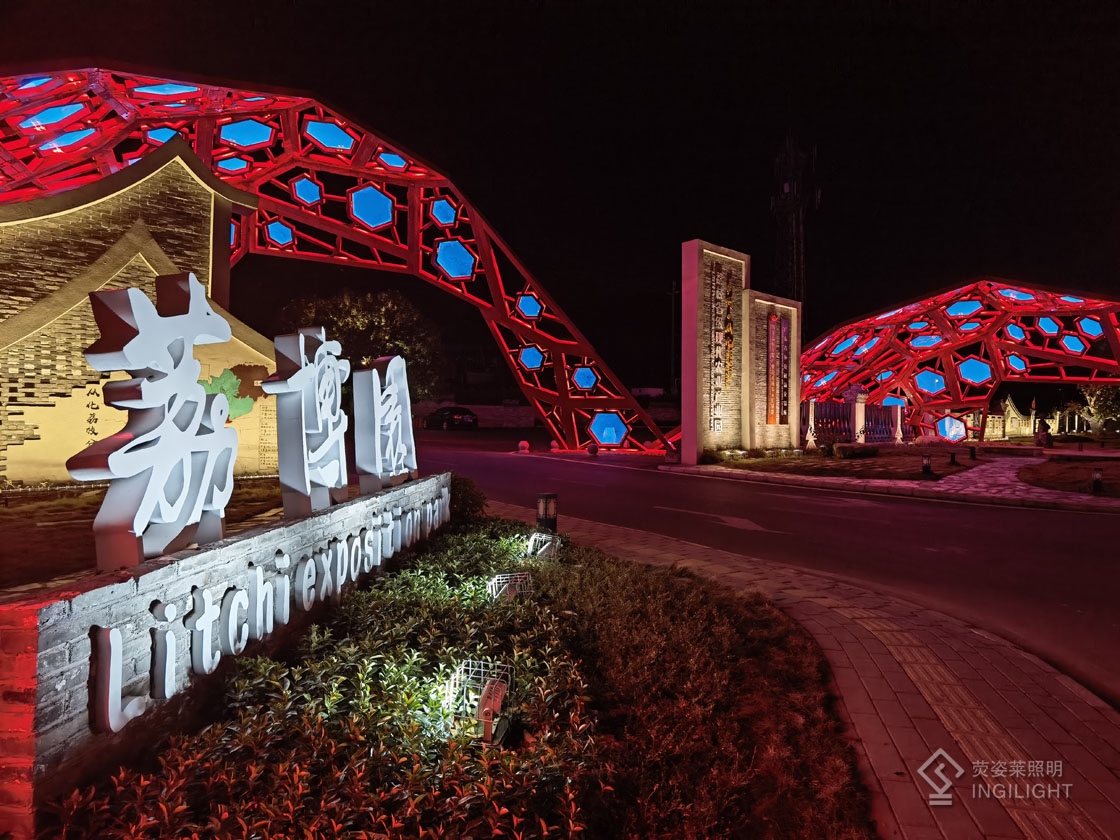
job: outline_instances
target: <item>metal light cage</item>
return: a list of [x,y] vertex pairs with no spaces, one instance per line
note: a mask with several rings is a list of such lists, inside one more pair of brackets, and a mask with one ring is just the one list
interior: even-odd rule
[[487,583],[487,590],[493,600],[514,600],[520,597],[531,597],[533,593],[533,586],[530,573],[526,572],[498,573]]
[[562,544],[562,539],[558,534],[535,532],[530,537],[527,543],[525,553],[525,559],[539,558],[550,559],[555,558]]
[[443,706],[456,722],[472,729],[475,736],[485,744],[499,744],[508,732],[507,702],[513,688],[514,670],[511,665],[473,660],[463,660],[446,685]]

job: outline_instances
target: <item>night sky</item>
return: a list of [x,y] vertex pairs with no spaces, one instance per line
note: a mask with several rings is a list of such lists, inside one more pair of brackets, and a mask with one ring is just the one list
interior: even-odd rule
[[[4,0],[0,17],[0,60],[8,71],[30,71],[59,62],[146,65],[167,76],[198,75],[308,91],[449,174],[630,386],[667,385],[672,344],[669,289],[680,274],[680,242],[697,237],[753,254],[753,287],[770,289],[775,232],[770,212],[773,160],[788,130],[816,154],[816,181],[823,203],[807,220],[806,341],[839,322],[985,274],[1119,296],[1120,242],[1120,11],[1114,3],[774,2],[771,6],[736,3],[353,2],[149,3]],[[234,283],[263,293],[271,282],[284,291],[311,275],[319,288],[364,282],[368,273],[257,257],[234,270]],[[417,294],[452,331],[467,312],[451,298]]]

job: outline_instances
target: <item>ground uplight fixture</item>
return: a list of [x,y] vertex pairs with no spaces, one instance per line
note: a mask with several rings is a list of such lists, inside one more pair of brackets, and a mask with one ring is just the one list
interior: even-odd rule
[[932,457],[929,453],[922,456],[922,473],[926,475],[932,475]]
[[511,665],[473,660],[464,660],[459,665],[445,686],[443,706],[456,723],[467,728],[472,735],[487,745],[500,743],[508,730],[507,700],[513,687],[514,671]]
[[507,600],[515,600],[520,597],[530,598],[533,593],[531,574],[527,572],[513,572],[511,573],[501,573],[496,575],[488,581],[487,590],[492,600],[496,601]]
[[561,545],[562,540],[558,535],[551,533],[534,532],[529,538],[526,545],[525,554],[525,559],[536,558],[550,559],[554,558]]
[[538,494],[537,501],[537,528],[541,531],[555,533],[557,529],[557,494],[553,493]]
[[1103,491],[1103,469],[1099,467],[1094,467],[1092,470],[1092,477],[1091,490],[1094,495],[1100,495]]

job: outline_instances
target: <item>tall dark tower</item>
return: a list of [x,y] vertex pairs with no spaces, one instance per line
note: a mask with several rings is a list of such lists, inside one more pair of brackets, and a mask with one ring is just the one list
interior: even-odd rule
[[801,151],[790,131],[775,160],[774,169],[776,194],[771,201],[771,208],[776,220],[775,291],[780,295],[804,302],[805,292],[805,265],[804,222],[807,209],[816,209],[819,203],[819,192],[812,183],[815,166],[816,149],[810,154]]

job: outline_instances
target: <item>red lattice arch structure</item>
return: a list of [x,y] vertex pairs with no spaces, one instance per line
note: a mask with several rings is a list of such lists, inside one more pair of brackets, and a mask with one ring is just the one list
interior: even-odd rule
[[230,233],[233,264],[250,252],[358,266],[414,275],[479,309],[522,390],[554,436],[565,448],[608,447],[645,450],[667,446],[665,437],[581,333],[472,206],[445,176],[408,152],[312,98],[100,69],[62,71],[0,77],[0,203],[20,202],[78,187],[119,171],[175,137],[181,137],[219,178],[259,196],[259,209],[234,218]]
[[947,292],[834,328],[802,351],[802,400],[837,401],[853,386],[868,391],[868,403],[905,406],[907,421],[916,429],[956,442],[982,432],[993,392],[1004,382],[1120,384],[1120,334],[1118,330],[1119,301],[1027,286],[987,277]]

